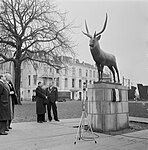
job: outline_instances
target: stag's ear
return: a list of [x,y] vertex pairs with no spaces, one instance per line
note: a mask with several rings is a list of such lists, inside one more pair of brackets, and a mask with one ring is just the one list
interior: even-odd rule
[[101,36],[100,34],[97,38],[97,40],[100,40]]

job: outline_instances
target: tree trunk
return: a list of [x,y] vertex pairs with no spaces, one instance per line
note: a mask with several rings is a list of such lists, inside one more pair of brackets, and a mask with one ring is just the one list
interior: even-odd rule
[[21,78],[21,60],[20,62],[19,60],[14,63],[15,79],[15,82],[14,80],[15,84],[14,83],[16,91],[18,98],[18,103],[21,104],[20,90]]

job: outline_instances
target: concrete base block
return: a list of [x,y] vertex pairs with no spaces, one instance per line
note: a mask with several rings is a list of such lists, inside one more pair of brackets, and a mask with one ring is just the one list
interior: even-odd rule
[[95,99],[92,100],[96,101],[103,101],[104,99],[104,90],[102,89],[96,89],[95,92]]
[[103,124],[101,123],[103,123],[102,119],[103,121],[103,116],[101,115],[91,115],[91,124],[93,131],[97,132],[102,131],[103,131]]
[[117,117],[116,119],[116,114],[111,114],[109,115],[104,115],[104,120],[103,131],[107,132],[110,131],[116,131],[117,127],[116,129],[116,121]]
[[106,89],[108,88],[104,89],[105,93],[104,91],[104,98],[105,96],[104,101],[112,101],[112,89]]
[[97,113],[101,114],[102,112],[102,105],[101,107],[102,103],[101,101],[95,101],[97,102],[93,101],[92,104],[92,113],[95,114],[99,114]]
[[128,114],[126,113],[124,114],[117,114],[117,130],[119,130],[129,127]]
[[129,112],[128,101],[126,102],[122,102],[123,113],[128,113]]
[[128,116],[129,112],[128,105],[128,89],[125,87],[121,85],[117,84],[99,83],[95,83],[95,84],[88,87],[88,93],[87,110],[92,127],[94,131],[101,131],[105,132],[112,131],[120,130],[128,127],[129,125]]
[[116,104],[116,113],[122,113],[123,112],[122,103],[123,102],[115,102]]
[[110,114],[111,112],[111,108],[110,104],[112,103],[108,102],[105,102],[103,101],[101,106],[102,108],[102,113],[105,114]]

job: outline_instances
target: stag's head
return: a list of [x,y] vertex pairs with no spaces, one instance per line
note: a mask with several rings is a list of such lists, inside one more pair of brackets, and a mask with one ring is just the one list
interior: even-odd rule
[[106,12],[106,17],[104,25],[102,30],[98,33],[95,32],[93,36],[89,34],[89,32],[86,21],[85,22],[86,32],[88,33],[86,33],[82,31],[84,35],[85,35],[90,38],[90,40],[89,44],[90,48],[92,48],[96,46],[97,43],[98,45],[98,40],[100,40],[101,36],[101,35],[104,31],[106,27],[107,21],[107,14]]

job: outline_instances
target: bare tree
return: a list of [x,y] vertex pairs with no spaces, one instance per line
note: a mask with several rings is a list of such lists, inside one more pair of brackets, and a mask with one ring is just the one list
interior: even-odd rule
[[[70,37],[70,31],[72,27],[70,23],[66,24],[65,13],[61,13],[57,8],[53,2],[46,0],[2,0],[0,8],[0,57],[2,58],[1,63],[12,61],[14,65],[15,79],[15,86],[17,93],[20,99],[20,92],[21,70],[21,66],[22,62],[27,60],[36,62],[45,63],[49,65],[55,67],[59,67],[55,64],[55,60],[59,57],[56,57],[62,55],[69,53],[74,54],[73,49],[73,43]],[[11,52],[11,57],[10,55]]]

